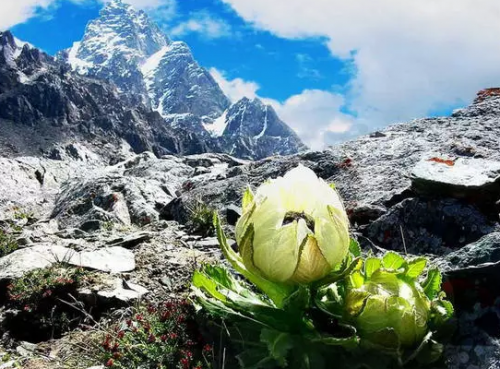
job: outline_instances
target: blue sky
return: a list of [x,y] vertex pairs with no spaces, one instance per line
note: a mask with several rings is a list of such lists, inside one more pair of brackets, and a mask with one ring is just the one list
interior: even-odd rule
[[[449,114],[453,109],[469,104],[479,89],[500,84],[500,21],[500,3],[496,0],[417,0],[411,0],[404,3],[391,0],[354,0],[347,2],[343,0],[126,0],[135,6],[144,8],[171,38],[187,41],[197,60],[210,71],[233,100],[245,95],[262,98],[275,107],[282,119],[295,129],[310,146],[318,148],[376,130],[389,124],[420,117]],[[17,0],[0,4],[0,28],[10,28],[18,38],[31,43],[51,54],[70,46],[82,37],[87,21],[97,17],[103,0]]]
[[[350,76],[342,61],[332,56],[322,39],[318,37],[304,40],[289,40],[277,37],[268,32],[256,30],[249,26],[230,8],[221,2],[212,0],[184,0],[177,2],[176,13],[165,18],[155,17],[155,11],[150,11],[151,15],[172,38],[182,40],[188,43],[200,64],[208,68],[214,67],[225,72],[226,77],[233,79],[237,77],[257,82],[260,86],[259,92],[264,96],[283,101],[292,95],[300,93],[305,89],[341,89],[348,81]],[[57,6],[41,12],[40,15],[12,28],[13,33],[20,39],[27,41],[53,55],[59,51],[69,47],[83,36],[85,27],[88,21],[97,17],[102,4],[94,1],[81,4],[65,1]],[[222,29],[211,35],[185,30],[174,31],[174,36],[169,32],[190,19],[192,13],[205,18],[209,16],[212,21],[222,24]]]

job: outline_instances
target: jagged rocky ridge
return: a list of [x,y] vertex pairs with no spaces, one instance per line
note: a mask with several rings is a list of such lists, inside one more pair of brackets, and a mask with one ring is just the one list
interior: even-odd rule
[[120,0],[113,0],[103,8],[99,17],[88,24],[83,39],[70,49],[60,53],[59,58],[69,63],[77,73],[109,80],[116,84],[121,95],[131,103],[144,103],[162,115],[170,126],[184,128],[208,143],[205,151],[224,152],[243,158],[258,159],[278,154],[290,154],[306,149],[296,134],[279,119],[271,106],[265,106],[258,98],[252,101],[244,99],[232,105],[212,76],[196,62],[189,47],[183,42],[170,40],[143,11],[137,11]]
[[75,145],[86,146],[104,160],[116,160],[121,157],[121,153],[131,151],[136,153],[151,151],[158,155],[169,154],[189,154],[209,151],[207,142],[182,127],[174,128],[166,124],[160,115],[141,103],[130,105],[124,101],[113,84],[98,79],[86,77],[72,72],[69,67],[37,49],[27,45],[21,45],[9,31],[0,33],[0,153],[12,155],[42,155],[54,158],[59,158],[66,155],[79,157],[74,148]]
[[[213,260],[221,257],[213,238],[200,239],[178,230],[185,223],[194,204],[201,200],[218,209],[224,217],[229,233],[238,215],[242,192],[248,184],[254,187],[271,177],[280,175],[300,163],[313,169],[320,176],[335,184],[344,197],[355,237],[360,241],[365,251],[395,250],[415,255],[426,255],[446,273],[444,285],[456,307],[457,331],[452,342],[446,347],[446,362],[449,369],[496,368],[500,351],[500,290],[497,283],[500,277],[500,228],[497,202],[500,196],[500,98],[487,90],[471,107],[455,111],[450,117],[426,119],[400,124],[324,151],[246,162],[216,153],[182,157],[168,156],[157,157],[151,153],[132,155],[112,166],[93,161],[90,153],[77,160],[73,157],[57,160],[35,157],[0,158],[0,211],[7,216],[14,205],[33,211],[35,219],[17,236],[26,247],[0,260],[4,280],[37,265],[33,259],[46,261],[52,247],[63,247],[58,252],[71,248],[86,252],[91,267],[104,269],[108,257],[116,257],[122,270],[126,270],[132,283],[147,288],[132,296],[146,295],[150,299],[161,299],[165,294],[165,283],[180,291],[188,276],[185,272],[194,252],[197,260]],[[120,291],[103,291],[99,296],[122,295]],[[120,248],[132,249],[129,254]]]

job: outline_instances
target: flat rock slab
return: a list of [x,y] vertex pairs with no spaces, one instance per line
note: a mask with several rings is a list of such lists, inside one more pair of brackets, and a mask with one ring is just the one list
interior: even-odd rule
[[24,274],[33,270],[48,267],[57,262],[62,261],[74,252],[73,250],[60,246],[33,246],[33,247],[21,249],[1,258],[0,259],[0,280],[19,278]]
[[500,233],[495,232],[485,236],[479,240],[447,255],[444,259],[448,264],[446,269],[454,270],[461,269],[484,267],[491,266],[494,264],[500,263]]
[[430,157],[419,162],[414,168],[411,174],[412,184],[412,188],[418,193],[446,196],[457,198],[468,198],[480,201],[497,201],[500,197],[500,162],[491,160],[468,158],[460,158],[454,161],[450,159],[437,157]]
[[76,266],[107,272],[116,273],[129,272],[135,270],[135,259],[134,254],[130,251],[120,247],[115,247],[105,248],[94,251],[88,251],[78,252],[62,246],[37,245],[32,247],[20,249],[4,257],[0,258],[0,280],[7,280],[18,278],[31,271],[37,269],[46,268],[58,262],[64,262]]
[[140,299],[149,292],[147,289],[139,285],[128,282],[124,284],[121,280],[116,284],[116,288],[114,290],[100,291],[98,292],[98,296],[103,299],[110,300],[108,301],[117,300],[126,303],[139,300]]
[[93,288],[83,288],[78,291],[80,298],[87,301],[91,301],[95,303],[97,297],[98,302],[106,305],[113,304],[123,305],[123,303],[129,304],[140,299],[149,292],[146,288],[136,284],[122,280],[121,278],[117,278],[109,276],[103,281],[105,282],[91,287]]
[[96,270],[113,273],[120,273],[133,271],[135,268],[135,258],[133,253],[129,250],[119,247],[108,247],[110,248],[105,248],[94,251],[86,251],[74,254],[70,261],[70,264]]

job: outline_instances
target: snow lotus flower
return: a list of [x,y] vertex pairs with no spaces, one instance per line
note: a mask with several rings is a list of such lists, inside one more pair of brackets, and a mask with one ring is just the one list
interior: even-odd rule
[[349,252],[349,221],[340,197],[335,189],[317,176],[312,170],[300,165],[283,176],[269,181],[261,185],[254,195],[249,188],[243,196],[243,213],[236,226],[236,238],[244,265],[249,270],[270,281],[291,284],[309,284],[324,277],[340,266]]

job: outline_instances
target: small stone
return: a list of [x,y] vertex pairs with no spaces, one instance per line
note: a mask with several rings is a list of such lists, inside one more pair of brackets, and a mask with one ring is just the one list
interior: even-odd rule
[[139,245],[144,242],[148,241],[152,238],[152,234],[148,232],[139,232],[112,240],[107,243],[113,246],[118,246],[130,249],[135,247]]
[[65,229],[60,231],[56,233],[57,236],[63,238],[68,239],[66,238],[74,239],[78,239],[85,238],[89,237],[89,233],[77,228],[67,228]]
[[34,354],[37,348],[37,345],[32,343],[26,342],[22,342],[21,345],[16,348],[16,352],[20,355],[24,357],[26,357],[30,356]]
[[181,237],[181,240],[187,242],[192,241],[196,241],[202,239],[202,237],[198,235],[188,235],[188,234]]
[[460,352],[458,355],[458,359],[460,363],[464,364],[468,363],[469,359],[469,355],[465,352]]
[[108,303],[113,301],[113,300],[125,303],[129,303],[140,299],[149,292],[148,290],[143,287],[133,283],[124,281],[120,279],[116,281],[116,288],[112,290],[108,290],[100,291],[97,294],[98,297],[102,299],[106,299]]
[[172,290],[173,288],[173,284],[171,278],[170,278],[167,276],[163,276],[160,281],[162,285],[164,285],[168,290]]
[[500,162],[490,160],[470,158],[460,158],[456,160],[445,157],[431,157],[426,159],[421,160],[414,168],[411,175],[412,183],[412,188],[417,192],[425,195],[430,194],[434,196],[438,195],[464,199],[470,199],[476,202],[487,202],[493,204],[500,196]]
[[205,174],[206,174],[210,173],[210,169],[209,169],[205,167],[197,167],[194,172],[194,176]]
[[217,239],[218,238],[205,238],[205,239],[194,241],[188,242],[189,245],[194,248],[217,248],[219,247],[219,243]]
[[6,362],[1,365],[0,364],[0,369],[4,369],[15,368],[17,364],[16,361],[12,360]]

